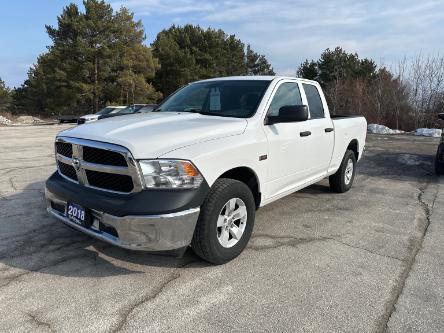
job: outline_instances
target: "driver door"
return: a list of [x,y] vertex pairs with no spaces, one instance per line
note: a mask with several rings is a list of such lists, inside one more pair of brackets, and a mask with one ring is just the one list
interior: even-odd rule
[[[314,155],[308,153],[314,148],[314,143],[310,134],[310,121],[300,121],[302,122],[278,123],[271,125],[264,125],[264,130],[266,134],[268,145],[267,177],[266,179],[265,194],[267,198],[283,195],[308,181],[313,161],[309,157]],[[283,81],[275,88],[275,92],[268,109],[267,115],[278,115],[280,107],[288,105],[302,105],[301,88],[297,81]]]

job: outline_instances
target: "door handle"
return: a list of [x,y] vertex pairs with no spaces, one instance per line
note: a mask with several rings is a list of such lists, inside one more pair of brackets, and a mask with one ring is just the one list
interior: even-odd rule
[[334,128],[325,128],[325,132],[328,133],[334,131]]
[[305,132],[300,132],[300,136],[303,137],[310,136],[311,134],[311,132],[309,131],[303,131]]

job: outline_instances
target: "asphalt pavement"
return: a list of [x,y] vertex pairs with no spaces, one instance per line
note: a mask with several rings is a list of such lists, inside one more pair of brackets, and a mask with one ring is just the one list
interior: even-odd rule
[[353,188],[345,194],[331,193],[325,180],[258,210],[254,232],[248,247],[240,257],[225,265],[214,266],[200,260],[189,249],[183,258],[177,258],[123,250],[90,238],[61,224],[46,213],[43,192],[44,181],[55,169],[53,143],[55,134],[68,125],[0,128],[0,331],[35,332],[57,331],[94,332],[138,331],[151,332],[380,332],[444,332],[444,182],[434,175],[432,165],[438,139],[401,135],[391,136],[369,135],[365,155],[359,165]]

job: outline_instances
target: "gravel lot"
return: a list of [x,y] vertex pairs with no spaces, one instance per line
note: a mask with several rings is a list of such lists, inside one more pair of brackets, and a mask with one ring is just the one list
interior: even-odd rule
[[178,332],[267,331],[293,332],[302,331],[324,332],[331,331],[362,332],[440,332],[444,331],[444,182],[433,175],[432,163],[438,139],[409,136],[369,136],[366,153],[358,168],[358,175],[351,191],[344,194],[331,194],[325,181],[282,199],[259,210],[253,236],[247,249],[239,258],[223,266],[211,266],[200,260],[189,250],[182,259],[128,251],[109,246],[68,228],[46,214],[43,193],[44,180],[54,171],[53,139],[56,133],[67,126],[0,128],[0,331],[114,331]]

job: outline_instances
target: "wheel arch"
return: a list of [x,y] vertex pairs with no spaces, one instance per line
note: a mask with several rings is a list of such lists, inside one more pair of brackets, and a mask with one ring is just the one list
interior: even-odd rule
[[226,171],[218,177],[218,179],[223,178],[235,179],[244,183],[249,187],[253,195],[255,200],[256,208],[259,208],[261,200],[260,184],[258,176],[254,170],[250,168],[245,166],[236,167]]
[[353,139],[349,144],[347,147],[347,150],[352,150],[354,152],[356,160],[360,159],[359,158],[359,143],[357,139]]

